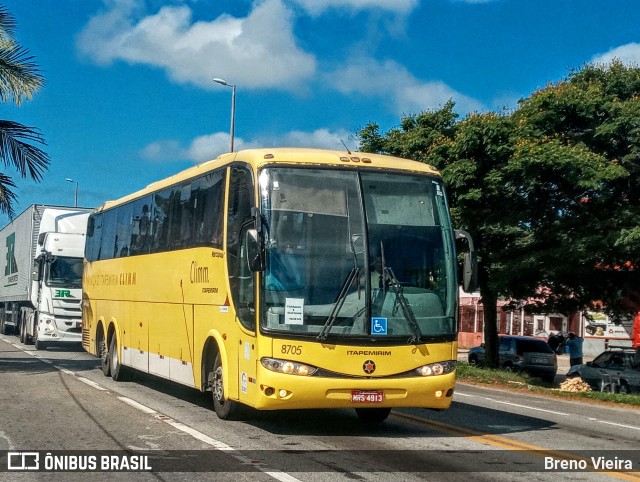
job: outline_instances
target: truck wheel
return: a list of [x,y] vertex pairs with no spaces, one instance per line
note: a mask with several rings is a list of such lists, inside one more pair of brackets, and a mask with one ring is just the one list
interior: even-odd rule
[[45,343],[39,340],[36,334],[35,346],[36,350],[46,350],[47,347]]
[[19,338],[21,343],[26,345],[26,332],[25,323],[24,321],[20,323],[20,334]]
[[220,353],[218,353],[215,359],[213,372],[210,372],[209,377],[210,385],[212,389],[214,410],[219,418],[225,420],[232,420],[238,416],[239,412],[239,403],[229,400],[225,397],[223,385],[223,368]]
[[4,320],[0,320],[0,334],[5,335],[9,335],[11,331],[11,327],[6,324]]

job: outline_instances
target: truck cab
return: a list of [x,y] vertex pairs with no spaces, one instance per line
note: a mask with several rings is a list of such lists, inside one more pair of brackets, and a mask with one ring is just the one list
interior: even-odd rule
[[0,230],[0,334],[16,333],[24,344],[35,343],[38,350],[50,345],[69,342],[81,344],[81,303],[82,295],[81,278],[87,222],[91,208],[42,205],[33,204]]
[[66,233],[46,232],[39,236],[38,243],[41,252],[34,261],[34,268],[32,276],[31,303],[36,309],[27,314],[25,332],[36,342],[36,348],[41,349],[53,342],[81,342],[82,265],[85,240],[84,234],[76,233]]

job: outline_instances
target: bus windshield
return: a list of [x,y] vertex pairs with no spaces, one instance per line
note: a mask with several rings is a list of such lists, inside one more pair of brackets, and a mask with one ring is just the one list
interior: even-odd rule
[[366,171],[281,168],[270,167],[260,173],[261,210],[265,227],[266,269],[262,278],[262,330],[323,339],[360,338],[382,342],[452,341],[457,331],[455,319],[457,287],[453,235],[443,187],[439,178],[427,175]]

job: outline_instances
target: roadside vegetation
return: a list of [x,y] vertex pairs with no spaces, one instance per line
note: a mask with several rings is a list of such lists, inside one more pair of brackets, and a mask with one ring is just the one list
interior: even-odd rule
[[483,385],[489,385],[497,387],[526,391],[537,394],[584,401],[590,401],[604,403],[613,403],[640,408],[640,394],[617,394],[593,391],[587,392],[572,392],[560,391],[558,385],[547,383],[538,378],[529,376],[525,373],[514,372],[473,365],[460,361],[457,366],[457,377],[460,382]]

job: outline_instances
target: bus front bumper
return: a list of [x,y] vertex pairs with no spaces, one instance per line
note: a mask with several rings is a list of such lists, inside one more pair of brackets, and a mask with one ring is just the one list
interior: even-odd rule
[[450,406],[455,386],[456,372],[436,376],[397,378],[378,378],[358,379],[287,375],[270,371],[260,367],[258,378],[258,395],[254,409],[263,410],[318,408],[365,408],[388,407],[416,407],[438,409],[446,409]]

